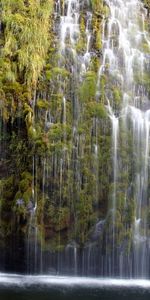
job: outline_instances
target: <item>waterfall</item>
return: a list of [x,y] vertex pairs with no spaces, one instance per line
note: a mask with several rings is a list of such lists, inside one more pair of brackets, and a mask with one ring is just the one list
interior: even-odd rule
[[[149,278],[150,274],[150,106],[150,37],[149,22],[143,1],[137,0],[82,0],[55,0],[51,9],[48,1],[37,1],[37,12],[33,12],[26,0],[18,9],[16,14],[3,0],[4,12],[4,19],[0,25],[2,63],[0,97],[0,168],[4,164],[0,178],[0,236],[4,237],[6,231],[6,243],[8,253],[10,253],[8,240],[11,234],[21,234],[21,248],[26,244],[26,264],[28,273],[42,274],[46,273],[57,274],[115,277],[142,278]],[[24,32],[24,19],[29,10],[36,30],[39,24],[34,21],[42,16],[43,25],[46,18],[44,41],[39,33],[39,42],[33,47],[34,33],[28,35],[28,27]],[[6,247],[2,241],[2,250]],[[25,49],[19,48],[23,44]],[[34,58],[33,51],[37,52]],[[30,87],[31,76],[33,81]],[[48,9],[52,10],[50,16]],[[14,22],[18,22],[16,28]],[[32,56],[29,62],[31,50]]]
[[[103,16],[97,30],[102,31],[102,46],[99,65],[97,72],[97,78],[93,77],[92,60],[97,58],[97,53],[92,54],[94,23],[94,19],[89,1],[84,1],[83,5],[77,0],[67,0],[63,2],[56,1],[55,9],[58,46],[58,59],[56,67],[57,75],[56,79],[61,105],[56,117],[52,110],[47,111],[45,119],[46,131],[54,127],[57,123],[62,126],[61,149],[56,150],[49,156],[43,159],[42,166],[43,181],[42,186],[42,214],[40,227],[36,226],[33,216],[31,220],[30,231],[33,226],[35,231],[31,247],[34,243],[34,270],[38,270],[38,257],[40,257],[40,273],[49,265],[49,269],[58,273],[111,276],[149,277],[149,252],[150,248],[148,219],[149,199],[148,189],[149,185],[149,147],[150,125],[149,92],[145,80],[145,76],[149,71],[150,57],[144,48],[149,49],[150,41],[144,25],[146,14],[145,10],[141,2],[137,0],[107,0],[106,3],[109,14],[107,18]],[[101,160],[103,143],[100,134],[105,141],[108,134],[111,138],[110,158],[108,162],[111,170],[107,175],[109,184],[107,211],[103,217],[99,217],[99,208],[101,204],[101,185],[103,178],[101,172],[106,172],[105,167]],[[106,112],[107,131],[98,114],[93,114],[89,127],[82,129],[85,119],[84,114],[87,109],[87,105],[91,104],[91,97],[88,104],[82,103],[80,97],[81,88],[87,90],[92,77],[95,87],[92,96],[92,104],[97,105],[96,110],[103,102]],[[43,234],[44,230],[45,204],[45,197],[49,198],[50,212],[51,219],[54,212],[57,216],[55,232],[56,239],[52,229],[45,229],[45,233],[48,239],[48,233],[52,235],[54,246],[59,251],[54,251],[50,248],[43,254],[44,241]],[[88,193],[92,194],[92,204],[96,212],[94,216],[93,227],[85,242],[82,231],[85,225],[82,221],[82,216],[76,209],[86,209],[87,202],[81,204],[85,196],[88,202]],[[74,222],[73,234],[65,226],[63,216],[68,210],[69,205],[71,222]],[[91,210],[89,201],[89,210],[86,214],[88,229]],[[88,167],[84,163],[84,155],[89,155]],[[86,129],[90,133],[91,145],[86,138]],[[38,215],[38,202],[34,195],[35,209]],[[71,127],[70,140],[68,144],[68,123]],[[80,230],[83,246],[79,246],[79,235]],[[89,168],[91,177],[87,177],[87,168]],[[38,234],[40,238],[40,245],[37,244]],[[66,246],[61,245],[66,238]],[[58,143],[53,141],[53,145],[55,148]],[[89,183],[92,187],[89,193]],[[29,246],[29,261],[31,259]],[[78,131],[81,126],[81,135]],[[86,10],[82,9],[85,4]],[[31,237],[29,231],[29,242]],[[67,199],[66,194],[69,199],[69,204]]]
[[[111,120],[112,130],[112,152],[113,174],[112,178],[113,182],[113,187],[112,196],[110,196],[111,206],[113,213],[112,221],[113,231],[113,257],[110,263],[111,274],[115,273],[114,268],[114,264],[120,261],[120,275],[125,274],[127,270],[128,277],[132,273],[135,277],[142,276],[148,276],[149,272],[149,231],[146,212],[149,208],[149,196],[148,192],[149,186],[149,143],[150,133],[149,129],[150,125],[149,96],[144,80],[144,74],[149,71],[149,65],[150,59],[148,54],[141,49],[144,42],[149,49],[149,39],[144,26],[140,24],[139,19],[142,14],[143,25],[144,21],[145,11],[140,1],[131,0],[119,1],[108,0],[107,3],[110,9],[110,17],[104,22],[103,37],[103,62],[99,69],[98,82],[99,92],[101,92],[100,87],[101,76],[106,73],[110,83],[105,92],[109,102],[108,111]],[[122,252],[118,254],[117,247],[117,224],[116,215],[118,211],[118,195],[120,192],[121,178],[124,167],[131,181],[131,186],[133,186],[133,194],[135,209],[135,222],[131,228],[131,232],[134,250],[133,257],[131,259],[132,263],[132,267],[127,267],[128,265],[125,256]],[[132,134],[132,147],[134,164],[131,171],[129,165],[124,166],[121,154],[121,144],[122,134],[124,134],[124,141],[126,149],[128,145],[127,135]],[[112,83],[121,93],[121,98],[120,103],[115,103],[115,98],[111,85]],[[129,194],[129,186],[124,192],[124,207],[128,206],[126,195]],[[114,263],[114,255],[119,256]],[[124,265],[122,272],[122,263]]]

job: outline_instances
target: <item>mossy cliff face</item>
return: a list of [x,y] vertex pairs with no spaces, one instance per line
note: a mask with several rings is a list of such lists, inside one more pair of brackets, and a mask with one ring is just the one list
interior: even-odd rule
[[[0,53],[0,153],[1,157],[0,164],[0,207],[1,211],[0,236],[8,238],[18,234],[30,243],[36,242],[43,251],[61,251],[69,244],[74,242],[81,250],[90,240],[96,223],[100,220],[106,220],[103,237],[96,243],[105,245],[107,236],[107,242],[111,249],[112,237],[112,216],[110,206],[110,200],[113,188],[112,149],[112,131],[110,119],[106,111],[108,90],[116,112],[120,110],[122,94],[120,85],[105,72],[100,78],[101,94],[97,93],[98,72],[102,62],[102,40],[103,22],[107,20],[110,12],[104,0],[80,1],[79,33],[74,44],[68,35],[65,40],[65,47],[61,49],[60,34],[60,16],[65,12],[66,8],[64,1],[60,1],[59,9],[57,1],[47,0],[40,1],[34,0],[1,0],[1,12]],[[127,200],[126,208],[124,208],[124,194],[128,187],[132,173],[132,165],[130,166],[127,174],[126,170],[131,159],[133,146],[130,127],[128,133],[123,131],[119,139],[120,158],[123,169],[117,189],[116,238],[116,246],[126,243],[126,252],[130,251],[132,231],[135,214],[134,200],[132,190]],[[87,28],[91,35],[89,48],[90,60],[84,64],[86,69],[82,70],[81,66],[87,52],[87,45],[88,41]],[[145,73],[145,85],[148,90],[149,80]],[[145,1],[145,5],[149,8],[149,1]],[[88,17],[90,21],[89,29],[87,25]],[[123,143],[126,138],[128,143]],[[137,75],[137,81],[141,80]],[[102,249],[104,253],[106,249]]]
[[[53,1],[21,1],[11,1],[1,1],[1,50],[0,69],[0,90],[1,98],[0,102],[1,134],[0,148],[1,152],[1,210],[2,214],[1,227],[2,234],[11,235],[13,231],[28,230],[24,226],[26,224],[30,214],[28,206],[32,198],[34,182],[33,184],[32,163],[34,150],[35,146],[32,140],[34,132],[33,126],[34,120],[34,109],[36,98],[36,91],[40,75],[46,62],[47,53],[50,46],[52,37],[51,31],[52,22],[51,18],[53,9]],[[18,223],[23,223],[23,229]]]
[[149,0],[145,0],[143,1],[146,8],[148,8],[149,11],[150,7],[150,1]]
[[[86,11],[92,12],[91,28],[92,38],[90,47],[93,53],[88,69],[81,78],[74,81],[71,66],[74,62],[71,56],[63,55],[63,63],[58,63],[62,60],[59,50],[60,44],[59,37],[56,33],[59,25],[57,20],[53,1],[23,1],[2,1],[1,64],[1,163],[3,170],[1,177],[1,191],[2,231],[8,236],[14,231],[21,231],[26,235],[29,229],[30,217],[33,212],[36,203],[37,207],[35,217],[37,226],[42,237],[43,243],[49,242],[55,248],[64,246],[73,239],[82,245],[87,241],[89,233],[97,218],[104,216],[106,211],[109,185],[108,175],[110,171],[110,130],[103,98],[99,102],[95,101],[97,74],[100,63],[101,49],[102,45],[101,38],[103,16],[107,10],[102,1],[93,1],[87,4],[86,0],[80,9],[80,19],[79,23],[80,33],[75,47],[78,57],[86,52],[87,40],[85,33],[87,18]],[[96,139],[100,149],[99,156],[97,159],[94,150]],[[98,130],[96,138],[93,125],[96,119]],[[74,105],[74,98],[78,99],[79,112]],[[63,106],[63,94],[66,94],[66,107]],[[107,171],[104,175],[103,170],[108,163]],[[66,112],[66,118],[64,122],[64,108]],[[61,11],[64,5],[61,1]],[[74,132],[74,123],[77,124]],[[68,41],[68,52],[70,46]]]

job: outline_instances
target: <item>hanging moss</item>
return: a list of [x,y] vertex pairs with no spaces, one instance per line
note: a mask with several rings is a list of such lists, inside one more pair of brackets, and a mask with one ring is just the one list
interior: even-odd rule
[[[110,249],[113,238],[112,226],[113,214],[109,203],[114,188],[113,182],[112,157],[112,126],[108,114],[107,105],[108,98],[116,114],[121,110],[122,96],[122,86],[117,76],[109,73],[109,65],[106,61],[104,73],[100,78],[98,92],[98,73],[102,60],[102,27],[110,12],[105,1],[93,0],[80,3],[79,36],[77,32],[74,45],[72,46],[70,37],[66,37],[64,50],[60,49],[60,43],[57,33],[58,20],[53,12],[54,1],[50,0],[41,1],[31,0],[27,1],[19,0],[1,0],[2,12],[2,30],[0,38],[0,131],[2,144],[2,160],[3,166],[0,184],[1,197],[0,202],[0,207],[2,211],[2,222],[7,235],[14,233],[20,228],[27,238],[30,217],[37,200],[37,207],[34,217],[38,232],[37,239],[42,245],[42,250],[63,250],[69,241],[73,240],[83,247],[89,240],[96,222],[100,219],[106,219],[105,232],[108,239]],[[135,164],[136,157],[132,157],[133,150],[132,131],[132,123],[128,121],[128,129],[124,130],[123,122],[119,120],[120,132],[118,140],[120,174],[116,190],[116,208],[115,241],[118,248],[127,240],[127,254],[131,246],[131,240],[136,207],[134,205],[133,193],[134,188],[132,182],[136,171],[141,172],[141,162]],[[81,65],[87,50],[87,37],[86,33],[87,15],[88,11],[92,11],[92,19],[89,30],[91,37],[89,47],[90,61],[83,72],[81,72]],[[137,71],[139,62],[134,62],[134,75],[137,86],[143,85],[148,94],[150,85],[148,70],[142,76]],[[149,47],[144,38],[139,49],[149,56]],[[111,37],[116,48],[118,41],[115,34]],[[149,213],[143,210],[141,214],[145,215],[149,224]],[[61,11],[66,9],[64,1],[60,1]],[[149,8],[149,1],[145,0],[145,5]],[[125,203],[125,191],[129,193]],[[149,23],[147,19],[147,29]],[[5,148],[6,155],[3,154]],[[9,218],[5,215],[9,214]]]
[[[45,1],[38,4],[36,0],[34,1],[29,1],[29,5],[27,7],[24,3],[24,1],[19,1],[19,6],[17,1],[10,2],[2,0],[2,8],[3,12],[2,16],[2,20],[5,26],[5,39],[4,54],[10,60],[10,64],[13,59],[16,59],[20,73],[19,75],[24,77],[24,81],[28,84],[32,83],[35,86],[36,83],[44,64],[49,44],[49,19],[52,9],[53,1]],[[15,72],[12,72],[11,76],[15,76]],[[15,6],[18,8],[15,11]]]

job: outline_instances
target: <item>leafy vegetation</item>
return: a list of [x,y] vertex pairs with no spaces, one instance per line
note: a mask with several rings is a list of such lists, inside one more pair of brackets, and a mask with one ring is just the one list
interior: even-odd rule
[[[104,1],[91,0],[89,4],[81,6],[81,16],[79,22],[80,34],[76,41],[73,53],[71,49],[71,39],[67,37],[66,48],[60,51],[60,44],[57,32],[57,19],[54,13],[54,0],[1,0],[1,9],[2,29],[0,35],[0,148],[2,171],[0,175],[0,186],[1,196],[0,203],[3,227],[7,238],[18,231],[28,238],[31,217],[34,213],[34,220],[38,229],[38,241],[42,243],[43,249],[62,250],[68,242],[74,241],[82,248],[89,240],[95,224],[98,220],[107,219],[103,234],[107,232],[110,245],[112,241],[112,212],[107,213],[113,188],[112,183],[113,173],[112,166],[111,137],[112,131],[107,112],[107,94],[116,113],[120,110],[122,98],[121,88],[117,80],[107,72],[107,65],[104,73],[100,80],[100,94],[97,95],[98,71],[102,61],[102,27],[103,17],[107,20],[109,10]],[[121,172],[117,188],[115,236],[117,240],[117,246],[128,239],[127,252],[131,248],[132,226],[135,216],[134,198],[132,190],[125,204],[124,195],[134,173],[132,169],[135,161],[131,156],[133,146],[130,123],[126,133],[123,129],[119,139]],[[87,50],[86,23],[86,9],[92,12],[91,30],[92,36],[90,48],[92,54],[87,69],[81,74],[80,63]],[[137,84],[143,84],[149,94],[149,74],[145,73],[143,78],[137,72],[135,78]],[[148,54],[147,45],[143,44],[142,48]],[[149,1],[144,0],[146,7],[150,5]],[[75,62],[76,54],[81,60]],[[132,159],[133,165],[129,166]],[[61,4],[63,10],[63,0]]]

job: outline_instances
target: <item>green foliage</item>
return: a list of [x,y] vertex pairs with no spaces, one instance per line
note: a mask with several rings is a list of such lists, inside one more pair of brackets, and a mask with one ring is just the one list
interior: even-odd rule
[[[63,250],[69,239],[74,239],[82,247],[89,240],[91,231],[93,231],[96,220],[106,218],[105,230],[111,244],[112,238],[112,222],[113,214],[111,210],[112,192],[114,187],[111,183],[113,175],[112,164],[112,129],[105,105],[107,93],[109,94],[111,104],[117,112],[120,108],[122,100],[121,86],[115,76],[110,75],[108,71],[109,65],[105,65],[105,74],[100,77],[100,95],[96,97],[99,67],[102,61],[102,24],[103,16],[107,17],[110,11],[103,0],[91,0],[90,5],[82,6],[79,21],[80,32],[72,51],[70,38],[66,38],[66,49],[61,53],[58,39],[54,35],[52,14],[54,1],[50,0],[39,1],[35,0],[1,0],[2,12],[2,35],[0,47],[0,104],[2,140],[2,148],[8,149],[4,158],[3,178],[0,182],[1,199],[0,204],[2,211],[2,221],[8,223],[9,232],[17,230],[12,220],[16,221],[17,227],[22,229],[27,234],[28,228],[21,225],[21,217],[27,225],[31,215],[28,207],[30,203],[34,204],[36,194],[38,206],[35,215],[35,220],[39,234],[38,238],[42,244],[44,250],[50,249],[59,251]],[[125,193],[135,175],[130,171],[134,165],[134,160],[131,155],[133,149],[131,124],[125,133],[120,121],[121,133],[118,140],[119,158],[119,167],[122,168],[116,189],[116,206],[115,235],[116,243],[118,247],[128,239],[127,249],[129,250],[131,245],[132,227],[135,217],[135,209],[133,195],[128,196],[125,202]],[[76,60],[76,53],[81,59],[86,52],[86,11],[92,10],[92,22],[91,26],[92,38],[90,42],[91,60],[84,75],[80,73],[80,62]],[[142,84],[149,93],[150,82],[148,72],[142,75],[134,72],[137,85]],[[141,46],[141,50],[148,54],[150,49],[144,40]],[[149,212],[143,211],[149,225]],[[10,212],[9,221],[4,218]],[[60,1],[63,11],[64,1]],[[63,99],[64,95],[66,100],[64,105]],[[145,5],[150,5],[148,0]],[[129,165],[132,160],[133,166]],[[138,170],[141,166],[139,161]],[[135,61],[135,71],[137,66]]]
[[[35,0],[28,0],[28,6],[24,5],[24,1],[16,1],[2,0],[2,11],[3,9],[2,20],[5,25],[5,43],[3,51],[3,55],[10,59],[10,62],[15,59],[19,69],[20,73],[23,77],[25,82],[29,85],[35,86],[41,71],[44,65],[48,49],[50,43],[49,36],[49,28],[50,26],[49,19],[52,9],[53,2],[48,0],[39,3]],[[10,65],[9,74],[12,71],[11,80],[14,80],[15,73],[12,70],[11,63]],[[8,74],[7,77],[8,80]]]
[[96,90],[96,74],[93,72],[88,72],[87,71],[86,76],[81,87],[79,91],[80,98],[82,102],[87,102],[95,98]]
[[102,117],[102,119],[107,117],[107,115],[104,105],[101,103],[96,102],[92,101],[94,102],[89,102],[87,105],[88,110],[91,117],[96,117],[101,119]]
[[118,88],[114,87],[113,91],[113,95],[115,103],[117,106],[121,104],[122,95],[120,90]]

